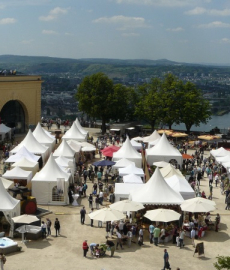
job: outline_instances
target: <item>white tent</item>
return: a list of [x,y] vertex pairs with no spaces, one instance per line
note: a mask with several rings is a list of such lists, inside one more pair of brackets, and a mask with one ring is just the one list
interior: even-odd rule
[[55,151],[54,150],[53,156],[56,157],[63,156],[67,158],[73,159],[75,155],[75,151],[69,146],[65,140],[64,139]]
[[11,222],[11,218],[20,215],[20,200],[18,200],[12,197],[7,191],[4,187],[2,181],[0,181],[0,211],[2,211],[4,215],[9,222],[11,226],[9,236],[12,237],[13,237],[13,230],[14,232],[13,223]]
[[63,140],[75,140],[80,142],[81,141],[86,141],[87,136],[86,134],[82,134],[75,123],[74,121],[72,125],[70,128],[62,137]]
[[47,129],[42,128],[45,133],[51,138],[55,140],[55,136],[51,134],[52,133],[46,130]]
[[171,145],[167,138],[165,134],[163,134],[161,138],[157,144],[153,147],[149,149],[146,150],[146,157],[147,161],[149,164],[153,164],[153,162],[160,161],[164,161],[168,162],[173,159],[175,159],[181,167],[183,159],[181,153],[175,148]]
[[132,173],[132,174],[127,175],[123,176],[123,182],[126,183],[139,184],[143,184],[143,182],[140,176],[138,176]]
[[24,146],[22,147],[21,147],[19,151],[15,154],[10,156],[5,162],[12,163],[16,162],[20,160],[24,157],[31,161],[35,161],[36,163],[40,158],[41,157],[34,154],[27,150],[28,149]]
[[141,141],[141,142],[145,139],[143,137],[137,136],[139,137],[135,137],[130,140],[132,141]]
[[[64,205],[68,204],[69,201],[68,196],[68,192],[69,184],[71,176],[70,174],[63,171],[60,166],[56,163],[52,154],[51,154],[48,161],[42,169],[42,170],[37,173],[33,178],[31,182],[32,182],[32,194],[36,199],[38,204]],[[61,185],[61,188],[58,186]],[[62,190],[62,192],[59,191]]]
[[28,171],[24,170],[19,167],[14,167],[13,169],[9,170],[8,170],[1,176],[7,179],[16,180],[27,180],[27,184],[28,183],[31,181],[32,177],[32,171]]
[[190,199],[195,197],[195,193],[191,186],[189,184],[187,180],[183,177],[184,178],[176,176],[178,175],[174,175],[170,177],[165,179],[165,180],[170,187],[181,194],[184,200]]
[[4,140],[6,134],[8,133],[10,138],[11,136],[11,128],[8,127],[4,124],[0,124],[0,130],[1,140]]
[[218,163],[230,162],[230,153],[224,156],[217,157],[215,158]]
[[156,145],[160,140],[160,137],[159,139],[152,141],[148,143],[148,148],[150,148]]
[[156,129],[150,136],[147,136],[143,138],[143,141],[149,143],[157,140],[161,138],[161,137],[157,131]]
[[124,183],[115,183],[115,192],[114,190],[115,198],[115,202],[122,200],[128,199],[130,194],[130,191],[134,190],[139,190],[143,185],[144,184],[140,184]]
[[132,164],[124,168],[120,168],[118,169],[120,177],[121,176],[122,176],[130,174],[134,174],[139,176],[144,177],[144,172],[142,168],[134,167],[136,166]]
[[168,178],[174,175],[177,175],[179,177],[184,177],[180,171],[179,169],[175,169],[175,168],[172,164],[168,164],[168,165],[161,169],[160,170],[161,173],[164,178]]
[[39,163],[34,161],[32,161],[26,158],[27,157],[22,157],[19,161],[16,162],[12,165],[13,169],[15,167],[19,167],[24,170],[27,171],[32,171],[32,176],[34,176],[39,170]]
[[210,153],[212,156],[217,157],[222,157],[230,154],[230,152],[222,147],[219,148],[215,150],[211,150]]
[[50,153],[54,150],[56,141],[55,140],[55,139],[50,137],[44,130],[41,126],[39,122],[33,132],[34,137],[36,138],[39,143],[48,147],[49,147],[50,151]]
[[24,145],[27,149],[29,151],[32,153],[39,155],[43,156],[42,157],[43,162],[45,163],[47,159],[49,154],[49,150],[47,146],[41,145],[34,136],[31,131],[32,130],[29,130],[26,136],[22,142],[13,149],[10,151],[10,155],[13,154],[17,153]]
[[79,153],[81,150],[82,146],[79,142],[72,140],[68,140],[67,142],[70,147],[76,152],[74,153]]
[[60,156],[56,158],[54,157],[57,164],[61,167],[66,167],[64,168],[70,167],[70,163],[71,165],[73,160],[65,157],[64,156]]
[[87,135],[88,133],[88,131],[83,128],[80,123],[77,117],[75,121],[76,122],[74,122],[78,128],[79,130],[82,134]]
[[11,187],[14,186],[14,182],[1,177],[0,176],[0,181],[1,181],[5,189],[7,190]]
[[129,160],[125,158],[118,160],[114,166],[113,164],[113,168],[117,169],[118,168],[123,168],[128,166],[132,164],[135,165],[135,164],[134,162]]
[[137,150],[141,150],[142,148],[142,144],[135,141],[136,140],[132,140],[130,141],[132,146]]
[[137,150],[132,146],[130,141],[128,137],[127,137],[121,148],[116,152],[113,155],[113,161],[115,161],[115,162],[123,158],[125,158],[131,161],[135,162],[136,166],[140,168],[141,168],[142,160],[141,154],[137,152]]
[[132,191],[130,193],[130,198],[131,200],[136,202],[140,202],[144,204],[165,205],[177,205],[181,204],[184,200],[181,195],[170,187],[166,182],[160,172],[159,168],[156,168],[155,172],[154,173],[148,181],[147,183],[142,185],[138,190]]

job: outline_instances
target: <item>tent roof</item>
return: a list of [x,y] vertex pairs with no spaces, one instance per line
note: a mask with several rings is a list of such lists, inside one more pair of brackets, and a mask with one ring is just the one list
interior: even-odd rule
[[52,154],[51,154],[49,158],[49,159],[45,165],[41,170],[42,171],[37,172],[33,178],[32,177],[32,181],[46,181],[48,182],[57,181],[57,178],[64,178],[66,182],[67,181],[69,180],[70,174],[63,171],[61,167],[56,163],[54,158]]
[[74,121],[70,129],[68,130],[67,131],[63,136],[62,138],[65,139],[83,140],[86,139],[86,134],[82,134],[75,123]]
[[121,158],[123,159],[118,160],[114,166],[113,164],[113,168],[121,168],[126,167],[132,164],[135,166],[135,163],[125,158]]
[[16,153],[24,146],[32,153],[42,154],[46,152],[48,148],[48,147],[45,146],[39,143],[37,139],[36,139],[31,131],[32,130],[29,130],[26,136],[22,142],[20,144],[10,151],[12,153]]
[[120,168],[118,169],[119,171],[119,175],[123,176],[121,175],[133,174],[141,176],[144,176],[144,172],[142,168],[134,167],[136,166],[132,164],[124,168]]
[[1,125],[0,123],[0,133],[2,134],[3,132],[3,134],[7,133],[11,131],[11,128],[6,126],[6,125],[2,123]]
[[75,123],[81,133],[87,135],[88,133],[89,132],[85,130],[81,125],[78,119],[79,118],[76,118]]
[[53,143],[55,139],[50,137],[44,130],[41,126],[40,123],[38,123],[34,131],[33,132],[34,137],[36,138],[39,143]]
[[56,150],[55,150],[53,155],[56,156],[60,156],[69,157],[73,158],[75,154],[75,151],[69,146],[65,140],[62,140],[61,144],[60,144]]
[[134,147],[138,147],[142,148],[142,144],[137,142],[138,141],[132,140],[130,141],[132,146]]
[[215,158],[218,163],[230,162],[230,151],[229,154],[228,154],[224,156],[217,157]]
[[161,169],[160,170],[161,173],[164,178],[168,178],[174,175],[177,175],[179,177],[183,177],[182,172],[181,174],[180,170],[176,169],[175,168],[172,164],[168,164],[168,165]]
[[161,138],[161,137],[157,131],[156,129],[150,136],[147,136],[143,138],[143,141],[146,142],[152,142],[157,140]]
[[132,145],[128,137],[127,137],[121,148],[116,152],[113,155],[114,158],[128,158],[126,159],[130,158],[134,159],[137,158],[141,159],[141,154],[137,152],[137,151]]
[[55,158],[56,163],[60,166],[63,167],[68,167],[71,165],[68,163],[73,161],[63,156],[58,156],[60,157]]
[[22,146],[18,152],[14,155],[12,155],[4,162],[16,162],[23,158],[24,157],[26,157],[28,160],[37,162],[39,159],[41,157],[34,154],[27,150],[28,149],[24,146]]
[[3,211],[10,210],[14,209],[16,205],[20,203],[20,200],[17,200],[12,197],[7,191],[4,187],[2,181],[0,181],[0,199],[1,197],[0,204],[0,211]]
[[32,174],[32,171],[26,171],[24,170],[19,167],[14,167],[13,169],[9,170],[6,171],[2,176],[7,179],[29,179]]
[[222,147],[219,148],[215,150],[211,150],[210,153],[212,155],[215,157],[222,157],[230,154],[230,152]]
[[19,167],[21,166],[26,167],[30,167],[32,168],[38,164],[38,162],[34,161],[32,161],[26,158],[27,157],[22,157],[19,161],[15,162],[12,166],[14,167],[18,166]]
[[143,182],[140,176],[138,176],[134,174],[131,174],[123,176],[123,182],[126,183],[131,183],[135,184],[133,183],[139,184],[143,184]]
[[174,147],[171,145],[166,136],[165,133],[164,133],[158,143],[154,146],[152,148],[146,149],[146,152],[148,156],[154,155],[161,156],[178,156],[182,157],[181,153]]
[[14,185],[14,182],[6,179],[2,177],[0,177],[0,181],[2,182],[5,189],[9,189],[10,187]]
[[52,133],[46,130],[47,129],[42,128],[45,133],[51,138],[55,140],[55,136],[51,134]]
[[194,191],[188,182],[183,176],[183,178],[176,175],[174,175],[166,179],[165,180],[169,186],[175,190],[175,191],[182,192],[189,192],[194,193]]
[[159,168],[156,168],[155,172],[154,173],[151,177],[146,184],[142,185],[138,190],[134,191],[131,192],[131,197],[132,201],[140,202],[144,204],[181,204],[184,200],[181,195],[170,187],[166,182],[160,172]]
[[72,140],[68,140],[67,142],[68,144],[71,148],[73,150],[76,152],[80,152],[80,151],[82,147],[80,143],[76,141]]

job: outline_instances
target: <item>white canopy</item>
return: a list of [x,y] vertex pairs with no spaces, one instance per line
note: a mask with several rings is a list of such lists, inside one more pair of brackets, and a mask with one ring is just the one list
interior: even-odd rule
[[137,136],[139,137],[135,137],[130,140],[132,141],[143,141],[145,139],[143,137]]
[[60,166],[63,167],[70,167],[70,163],[71,165],[73,160],[71,159],[69,159],[63,156],[58,156],[60,157],[55,158],[56,163]]
[[145,142],[148,142],[149,143],[157,140],[161,138],[161,137],[157,131],[156,129],[150,136],[147,136],[143,138],[144,143]]
[[78,119],[79,118],[76,118],[75,123],[81,133],[87,135],[88,133],[88,131],[83,128],[80,123]]
[[219,148],[215,150],[211,150],[210,153],[212,156],[217,157],[222,157],[230,154],[230,152],[222,147]]
[[165,179],[165,180],[170,187],[181,194],[184,200],[190,199],[195,197],[195,193],[191,186],[189,184],[187,180],[183,177],[184,178],[177,176],[179,175],[174,175],[170,177]]
[[41,157],[34,154],[27,150],[28,149],[24,146],[22,147],[21,147],[19,151],[15,154],[10,156],[5,162],[11,163],[16,162],[20,160],[24,157],[29,160],[32,161],[33,161],[37,162],[40,158]]
[[120,177],[121,176],[127,175],[129,174],[133,174],[144,177],[144,172],[142,168],[140,168],[134,167],[136,166],[132,164],[124,168],[120,168],[118,169]]
[[14,186],[14,182],[1,177],[0,176],[0,181],[1,181],[3,185],[6,190],[13,186]]
[[68,140],[67,142],[72,149],[76,152],[79,152],[80,150],[84,152],[86,152],[95,151],[96,149],[96,148],[93,144],[83,141],[84,142],[80,142],[72,140]]
[[50,153],[54,150],[55,146],[55,139],[50,137],[53,135],[49,136],[41,126],[39,122],[33,132],[34,137],[36,138],[39,143],[48,147],[49,147],[50,151]]
[[128,183],[115,183],[115,190],[114,192],[115,196],[115,200],[116,202],[122,200],[128,199],[130,194],[130,191],[135,190],[139,190],[140,187],[143,186],[143,183],[141,184],[134,183],[136,184]]
[[174,175],[177,175],[179,177],[184,177],[180,171],[181,170],[175,169],[175,168],[172,164],[168,164],[168,165],[161,169],[160,170],[161,173],[164,178],[168,178]]
[[170,187],[166,182],[160,172],[159,168],[157,167],[154,173],[148,181],[147,183],[142,185],[138,190],[132,191],[131,191],[130,195],[130,199],[133,201],[140,202],[144,204],[156,204],[158,205],[181,204],[184,200],[181,195]]
[[34,161],[32,161],[26,158],[27,157],[22,157],[19,161],[15,162],[12,166],[13,168],[15,167],[19,167],[24,170],[27,171],[32,171],[32,175],[36,175],[34,174],[39,171],[39,163]]
[[[48,161],[42,169],[42,170],[37,173],[36,174],[33,178],[32,181],[32,196],[36,197],[37,203],[40,204],[64,205],[68,204],[68,190],[71,174],[64,172],[61,168],[55,161],[53,155],[51,154]],[[59,196],[56,192],[57,191],[57,187],[58,179],[63,179],[64,183],[64,189],[63,196]],[[63,197],[62,201],[60,198],[62,198]]]
[[68,130],[67,131],[62,137],[63,140],[71,140],[82,141],[86,141],[87,136],[86,134],[82,134],[75,123],[74,121],[70,129]]
[[75,151],[69,146],[65,140],[62,140],[61,144],[58,147],[54,152],[53,155],[54,157],[63,156],[67,158],[73,159],[75,155]]
[[150,148],[156,145],[160,140],[160,137],[159,139],[152,141],[148,143],[148,148]]
[[52,133],[46,130],[47,129],[42,128],[45,133],[51,138],[55,140],[55,136],[51,134]]
[[217,157],[215,158],[218,163],[221,163],[230,162],[230,153],[226,155],[227,156]]
[[131,161],[135,162],[136,166],[140,168],[141,168],[142,158],[140,153],[138,153],[136,149],[132,146],[130,141],[128,137],[127,137],[121,148],[116,152],[113,155],[113,161],[115,161],[115,162],[123,158],[125,158]]
[[24,146],[32,153],[40,155],[41,154],[44,164],[48,157],[49,151],[48,147],[40,144],[34,136],[31,131],[32,130],[29,130],[26,136],[22,142],[20,144],[10,151],[10,154],[14,154],[16,153]]
[[11,137],[11,128],[7,127],[6,125],[2,123],[1,125],[0,123],[0,135],[2,135],[2,140],[4,140],[6,132],[7,133],[9,133],[9,137]]
[[72,149],[73,150],[75,151],[75,153],[81,152],[80,151],[82,147],[82,145],[78,142],[73,140],[69,140],[67,142],[68,144]]
[[142,144],[135,141],[136,140],[132,140],[130,141],[132,146],[137,150],[141,150],[142,148]]
[[149,149],[146,149],[146,157],[147,161],[149,164],[153,164],[153,162],[160,161],[164,161],[168,162],[172,159],[175,159],[178,163],[178,164],[182,165],[183,158],[180,152],[170,144],[165,134],[166,133],[164,133],[159,141],[156,145]]
[[27,180],[27,183],[30,182],[30,181],[32,177],[32,171],[26,171],[22,169],[19,167],[14,167],[13,169],[9,170],[6,171],[2,176],[7,179],[18,180]]
[[135,163],[134,162],[129,160],[125,158],[121,158],[123,159],[118,160],[114,166],[113,164],[113,168],[123,168],[128,166],[132,164],[135,166]]
[[126,183],[131,183],[135,184],[133,183],[139,184],[143,184],[143,182],[140,176],[138,176],[132,173],[132,174],[127,175],[123,176],[123,182]]

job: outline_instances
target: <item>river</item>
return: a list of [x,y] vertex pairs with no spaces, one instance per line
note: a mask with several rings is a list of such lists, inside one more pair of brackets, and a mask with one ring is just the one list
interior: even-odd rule
[[[212,116],[212,119],[206,124],[201,124],[200,126],[196,127],[197,126],[192,126],[191,131],[203,131],[208,132],[212,129],[216,127],[217,127],[223,131],[220,132],[225,133],[223,130],[227,131],[230,126],[230,113],[229,113],[221,116]],[[186,128],[184,124],[179,124],[181,125],[174,125],[173,124],[172,129],[181,130],[186,130]]]

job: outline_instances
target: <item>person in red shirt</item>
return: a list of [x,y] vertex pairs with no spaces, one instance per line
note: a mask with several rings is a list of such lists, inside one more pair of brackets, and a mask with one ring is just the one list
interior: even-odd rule
[[87,241],[86,239],[83,243],[83,255],[85,258],[88,251],[89,247],[87,243]]

